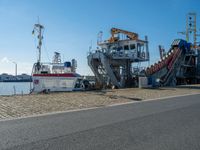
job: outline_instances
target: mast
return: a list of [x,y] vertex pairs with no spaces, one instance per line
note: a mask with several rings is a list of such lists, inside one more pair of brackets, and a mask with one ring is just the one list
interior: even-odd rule
[[43,36],[44,26],[42,25],[38,22],[39,23],[34,25],[34,28],[32,32],[33,35],[36,31],[38,33],[38,37],[37,35],[38,40],[38,44],[37,48],[39,53],[37,63],[40,64],[41,60],[41,51]]
[[[186,41],[188,42],[192,42],[191,38],[192,39],[193,38],[193,47],[195,48],[199,47],[196,45],[198,44],[197,40],[197,36],[200,36],[198,33],[197,35],[197,30],[196,17],[196,13],[189,13],[187,14],[186,23],[186,31],[184,32],[177,32],[180,33],[186,36]],[[193,34],[193,37],[192,36]]]

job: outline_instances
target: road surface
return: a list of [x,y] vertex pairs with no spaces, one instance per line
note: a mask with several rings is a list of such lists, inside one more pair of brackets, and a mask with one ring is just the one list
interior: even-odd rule
[[135,103],[117,106],[93,109],[73,112],[55,114],[4,121],[0,121],[0,149],[15,150],[200,150],[200,94],[198,95],[194,95],[172,98]]

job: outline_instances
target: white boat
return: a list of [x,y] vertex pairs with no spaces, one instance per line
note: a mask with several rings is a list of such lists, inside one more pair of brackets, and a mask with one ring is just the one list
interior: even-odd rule
[[37,61],[33,66],[32,72],[33,88],[32,92],[36,93],[43,92],[67,91],[81,90],[85,88],[85,83],[81,75],[77,74],[76,71],[77,63],[75,59],[74,58],[71,62],[67,61],[62,63],[61,60],[60,53],[56,52],[55,51],[54,57],[52,63],[45,63],[41,62],[41,51],[43,35],[42,35],[44,27],[41,24],[37,23],[39,24],[35,24],[34,28],[33,33],[38,32],[38,36],[37,36],[39,43],[38,41],[38,46],[37,48],[39,52],[38,60]]

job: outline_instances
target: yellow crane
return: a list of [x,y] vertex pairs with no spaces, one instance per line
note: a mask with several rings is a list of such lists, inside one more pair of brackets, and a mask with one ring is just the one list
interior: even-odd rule
[[111,28],[111,36],[108,41],[110,43],[112,43],[120,40],[118,39],[120,38],[116,37],[116,35],[121,33],[126,35],[128,39],[129,38],[131,40],[138,40],[138,34],[133,32],[131,32],[124,30],[116,28]]

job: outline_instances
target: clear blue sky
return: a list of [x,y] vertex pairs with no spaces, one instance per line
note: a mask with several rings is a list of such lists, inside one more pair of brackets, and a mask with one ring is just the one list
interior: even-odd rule
[[66,60],[77,59],[78,63],[78,72],[81,74],[90,74],[91,72],[87,64],[87,59],[86,57],[92,40],[94,49],[96,46],[97,34],[99,31],[103,31],[105,40],[109,37],[109,31],[111,27],[116,27],[132,31],[138,33],[142,39],[146,35],[148,36],[149,40],[151,63],[152,63],[159,59],[158,46],[160,44],[164,45],[167,50],[170,46],[171,42],[176,38],[185,38],[182,36],[177,34],[178,31],[183,31],[185,28],[185,24],[186,14],[189,12],[197,12],[197,24],[200,28],[200,0],[116,0],[18,0],[0,0],[0,73],[6,72],[14,75],[14,64],[10,62],[15,60],[18,64],[18,72],[31,74],[32,65],[36,60],[36,43],[35,39],[31,34],[34,25],[37,21],[37,16],[40,16],[40,21],[45,27],[44,39],[45,49],[43,46],[42,57],[43,61],[51,61],[53,56],[53,51],[59,51]]

